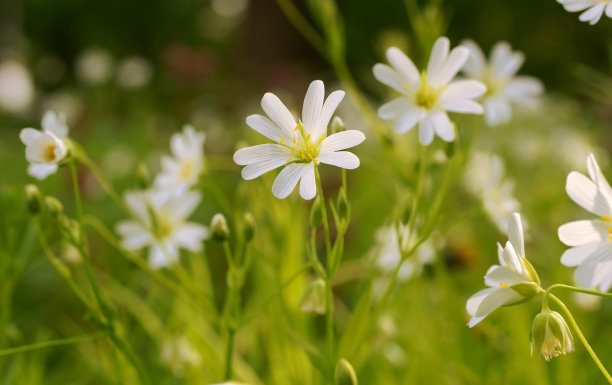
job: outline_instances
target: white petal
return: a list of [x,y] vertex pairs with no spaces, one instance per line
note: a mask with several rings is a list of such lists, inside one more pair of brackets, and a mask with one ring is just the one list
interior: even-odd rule
[[174,241],[180,246],[184,248],[193,252],[199,252],[203,249],[202,244],[203,240],[209,237],[210,232],[208,228],[202,225],[195,223],[186,223],[174,232],[173,237]]
[[306,200],[310,200],[316,196],[317,190],[315,178],[314,163],[313,161],[303,168],[300,184],[299,192],[302,198]]
[[241,175],[244,180],[251,180],[256,178],[270,171],[287,164],[291,160],[288,158],[278,158],[265,162],[261,162],[250,164],[244,167],[241,172]]
[[20,139],[25,146],[29,145],[40,138],[43,134],[42,132],[33,128],[25,128],[20,131],[20,136],[19,134]]
[[54,173],[57,172],[58,168],[57,164],[32,164],[28,166],[27,173],[31,176],[39,180],[42,180]]
[[440,102],[441,106],[448,111],[460,113],[483,114],[484,112],[483,106],[473,100],[465,99],[451,99]]
[[512,285],[526,282],[525,277],[519,273],[505,266],[499,266],[487,273],[486,278],[490,283],[503,284],[507,284]]
[[579,16],[579,20],[584,22],[588,20],[591,25],[593,25],[598,22],[602,15],[605,9],[606,3],[600,2],[584,12]]
[[153,269],[157,269],[168,266],[172,263],[178,261],[178,249],[171,244],[170,243],[156,245],[151,247],[149,255],[149,263]]
[[599,241],[605,238],[606,230],[601,228],[602,226],[595,221],[591,220],[581,220],[567,223],[559,227],[558,232],[559,239],[568,246],[578,246],[592,242]]
[[404,97],[400,97],[382,105],[378,110],[378,116],[383,119],[392,119],[396,118],[406,111],[412,107],[408,100]]
[[589,174],[592,180],[598,188],[598,192],[603,195],[603,197],[607,202],[609,207],[612,206],[612,190],[609,184],[600,169],[592,152],[587,159],[587,166]]
[[338,90],[333,92],[328,96],[323,105],[319,118],[317,125],[317,130],[312,133],[313,139],[317,139],[326,134],[327,132],[327,127],[331,118],[336,110],[338,106],[345,96],[345,92],[341,90]]
[[322,163],[328,164],[347,169],[354,169],[359,167],[360,163],[359,158],[351,152],[343,151],[339,151],[335,152],[329,152],[320,154],[317,158],[318,161]]
[[55,135],[59,138],[66,138],[68,133],[68,128],[65,121],[65,114],[58,114],[49,111],[44,114],[42,121],[42,126],[45,131],[49,131]]
[[510,103],[501,98],[488,98],[484,100],[485,118],[488,125],[493,126],[506,123],[510,120],[512,113],[512,109]]
[[428,115],[424,119],[420,121],[418,130],[419,140],[422,145],[428,145],[434,140],[435,130],[432,121]]
[[361,131],[355,130],[348,130],[333,134],[323,140],[321,144],[320,152],[323,153],[337,151],[342,150],[353,147],[361,143],[365,140],[365,135]]
[[400,73],[404,79],[404,82],[410,84],[408,85],[414,86],[419,83],[420,79],[420,74],[413,62],[399,49],[395,47],[392,47],[387,50],[386,55],[387,58],[392,67]]
[[428,76],[428,80],[431,84],[440,85],[445,85],[453,79],[469,57],[469,50],[465,47],[460,46],[453,49],[438,71],[430,79]]
[[486,288],[476,293],[469,298],[466,304],[466,309],[468,313],[473,316],[476,312],[481,303],[484,299],[487,296],[498,288]]
[[373,68],[373,73],[376,79],[382,83],[393,88],[397,91],[401,93],[405,93],[404,84],[404,80],[401,75],[389,66],[384,64],[378,63]]
[[515,251],[517,252],[518,256],[525,258],[524,240],[523,229],[520,214],[516,213],[513,213],[510,218],[508,222],[508,237]]
[[295,120],[289,111],[276,95],[267,92],[262,98],[261,105],[264,110],[271,120],[284,130],[287,136],[291,137],[297,124]]
[[608,2],[608,3],[605,10],[605,14],[610,18],[612,18],[612,3],[610,2]]
[[487,91],[487,87],[479,81],[473,80],[459,80],[453,82],[446,87],[443,91],[440,96],[440,103],[444,103],[446,100],[465,99],[472,99],[477,98],[481,96]]
[[435,132],[445,141],[450,142],[455,139],[455,129],[446,112],[442,111],[434,111],[430,116]]
[[152,240],[151,234],[138,222],[128,220],[117,223],[116,231],[122,238],[121,244],[128,250],[138,250],[150,244]]
[[124,200],[127,207],[132,213],[137,218],[146,223],[148,223],[149,219],[149,213],[147,207],[147,200],[144,193],[140,191],[129,191],[124,194]]
[[602,193],[597,188],[595,184],[587,177],[580,173],[573,171],[568,175],[565,188],[568,195],[574,202],[590,212],[600,216],[612,216],[612,211],[608,202]]
[[524,55],[520,52],[513,52],[511,46],[506,42],[498,42],[493,48],[491,54],[491,64],[494,76],[497,78],[512,77],[522,65],[524,61]]
[[433,78],[443,64],[447,57],[450,47],[450,42],[448,38],[444,37],[440,37],[435,42],[431,52],[428,64],[427,71],[427,78],[429,79]]
[[196,191],[191,191],[173,199],[168,203],[169,216],[172,221],[181,221],[189,217],[197,207],[202,197],[200,193]]
[[529,105],[534,98],[544,92],[544,86],[540,80],[532,77],[524,76],[518,76],[511,80],[502,90],[502,94],[514,102],[524,105]]
[[505,263],[503,264],[509,266],[519,273],[523,273],[523,265],[522,261],[519,256],[518,256],[514,247],[510,241],[508,241],[505,246],[503,250],[502,258]]
[[233,157],[234,162],[239,165],[246,165],[255,163],[268,162],[280,159],[287,160],[290,156],[290,149],[284,146],[277,144],[262,144],[259,145],[243,148],[237,151]]
[[410,106],[404,114],[396,121],[395,128],[397,133],[402,134],[412,129],[419,121],[423,119],[425,114],[423,110],[415,106]]
[[595,252],[602,242],[596,241],[589,243],[583,245],[570,248],[564,252],[561,258],[561,263],[566,266],[571,267],[576,266],[580,264],[588,257]]
[[466,47],[470,50],[470,54],[466,62],[462,68],[463,72],[470,77],[474,78],[478,78],[482,75],[484,68],[486,64],[486,60],[484,54],[478,45],[474,41],[470,40],[465,40],[461,45]]
[[316,80],[311,82],[304,98],[302,114],[302,121],[306,134],[314,134],[317,130],[317,126],[323,105],[325,92],[323,81]]
[[602,274],[606,271],[600,271],[602,267],[602,263],[606,263],[612,259],[612,250],[609,243],[605,242],[606,243],[600,243],[599,247],[584,260],[578,267],[574,273],[574,278],[579,285],[590,288],[591,287],[598,286],[606,277]]
[[285,138],[285,140],[289,140],[293,137],[287,135],[286,131],[283,130],[268,118],[262,115],[254,114],[256,115],[251,115],[246,118],[246,124],[259,133],[263,135],[271,140],[275,142],[280,142],[281,138]]
[[488,315],[501,306],[505,305],[510,304],[524,298],[512,289],[508,287],[504,287],[502,288],[498,288],[490,293],[490,294],[483,299],[475,314],[476,317],[484,317]]
[[275,180],[272,187],[272,191],[275,197],[282,199],[286,198],[293,190],[297,184],[302,175],[304,168],[308,166],[307,164],[299,163],[293,163],[286,166],[279,174]]

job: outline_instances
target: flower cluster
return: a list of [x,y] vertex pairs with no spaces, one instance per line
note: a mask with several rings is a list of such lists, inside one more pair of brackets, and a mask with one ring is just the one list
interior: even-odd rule
[[186,221],[197,207],[201,199],[201,193],[191,190],[198,181],[204,162],[203,154],[204,134],[197,132],[190,126],[186,126],[181,133],[175,133],[171,139],[172,157],[166,156],[162,158],[162,170],[155,179],[153,186],[143,191],[130,191],[125,193],[124,202],[134,218],[117,223],[116,230],[122,237],[122,245],[129,250],[138,250],[149,247],[149,264],[156,269],[178,261],[180,248],[199,253],[203,247],[203,240],[208,238],[210,233],[208,228],[200,224]]

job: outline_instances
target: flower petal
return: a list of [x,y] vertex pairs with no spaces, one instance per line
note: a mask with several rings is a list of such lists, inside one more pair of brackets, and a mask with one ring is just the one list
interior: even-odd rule
[[494,98],[488,98],[484,100],[485,118],[486,121],[489,126],[494,126],[505,123],[509,122],[512,114],[512,109],[510,104],[505,99],[498,97]]
[[326,138],[322,141],[320,151],[321,153],[332,152],[342,150],[353,147],[361,143],[365,140],[365,135],[361,131],[355,130],[348,130],[333,134]]
[[565,251],[561,257],[561,263],[566,266],[571,267],[576,266],[580,264],[584,261],[592,254],[595,252],[600,245],[599,240],[594,242],[588,243],[580,246],[572,247]]
[[180,246],[193,252],[200,252],[203,248],[202,241],[210,236],[210,232],[208,228],[202,225],[195,223],[186,223],[176,230],[173,235],[173,240]]
[[510,242],[517,253],[519,257],[525,258],[524,237],[520,214],[516,213],[513,213],[508,221],[508,237]]
[[263,162],[269,162],[278,159],[282,159],[287,160],[290,155],[290,149],[284,146],[277,144],[263,144],[244,148],[237,150],[233,157],[234,162],[239,165],[245,165]]
[[25,146],[26,144],[26,146],[39,139],[43,134],[41,131],[33,128],[25,128],[20,131],[20,136],[19,134],[20,139]]
[[514,76],[524,62],[524,55],[520,52],[513,52],[509,43],[501,41],[495,44],[491,52],[491,65],[493,73],[496,78],[505,78]]
[[262,107],[271,120],[284,130],[287,136],[292,137],[294,130],[297,125],[295,120],[289,111],[276,95],[272,93],[266,93],[263,97],[261,103]]
[[559,239],[568,246],[578,246],[597,241],[600,241],[606,237],[606,229],[602,229],[600,224],[593,220],[580,220],[576,221],[570,222],[559,227],[558,232]]
[[302,121],[306,133],[312,135],[317,130],[317,126],[323,105],[325,93],[324,85],[322,81],[316,80],[311,82],[305,96],[303,104],[302,115]]
[[276,124],[266,117],[258,114],[247,116],[246,120],[246,124],[253,129],[259,133],[263,135],[269,139],[275,142],[279,142],[283,137],[286,140],[291,140],[292,136],[288,136],[286,131],[277,126]]
[[58,168],[57,164],[32,164],[28,166],[27,173],[31,176],[39,180],[43,180],[53,173],[57,172]]
[[418,130],[419,142],[423,145],[428,145],[434,140],[435,131],[432,120],[428,114],[424,119],[420,121]]
[[441,137],[444,141],[449,142],[453,141],[455,138],[455,129],[446,112],[438,110],[431,113],[430,118],[434,127],[436,134]]
[[420,74],[413,62],[399,49],[395,47],[390,47],[386,52],[386,56],[388,60],[392,67],[402,75],[404,82],[407,82],[410,86],[414,86],[419,83],[420,79]]
[[446,84],[452,80],[463,66],[468,58],[469,56],[469,50],[465,47],[460,46],[454,48],[439,69],[430,79],[428,76],[428,81],[432,84],[441,86]]
[[66,138],[68,133],[68,127],[67,127],[64,114],[57,114],[50,111],[45,113],[42,120],[42,124],[43,130],[50,132],[57,136],[59,138]]
[[477,98],[483,95],[487,91],[487,87],[479,81],[473,80],[459,80],[451,83],[444,89],[440,96],[440,103],[443,103],[448,100],[461,99],[472,99]]
[[400,97],[382,105],[378,110],[378,116],[383,119],[392,119],[396,118],[406,111],[412,107],[408,100],[404,97]]
[[568,195],[573,201],[591,213],[601,216],[612,216],[612,210],[605,197],[596,187],[595,183],[582,174],[574,171],[568,175],[565,188]]
[[409,106],[406,112],[397,120],[395,125],[395,129],[397,133],[402,134],[407,132],[413,128],[419,121],[423,119],[425,114],[423,110],[415,106]]
[[308,164],[300,163],[291,163],[284,168],[279,174],[275,180],[272,187],[272,191],[274,196],[280,199],[286,198],[293,190],[297,184],[301,177],[304,171]]
[[201,193],[196,191],[193,191],[182,194],[180,197],[175,197],[167,203],[168,216],[170,220],[175,221],[182,221],[190,216],[197,207],[200,202],[202,197]]
[[315,140],[319,138],[327,133],[327,127],[331,118],[336,110],[338,106],[345,96],[345,92],[341,90],[338,90],[333,92],[328,96],[323,105],[319,118],[317,125],[317,130],[311,134]]
[[476,317],[485,317],[501,306],[515,302],[519,300],[523,297],[512,289],[508,287],[503,287],[501,288],[497,288],[484,298],[480,304],[475,314]]
[[486,59],[483,52],[479,46],[475,42],[471,40],[466,40],[461,43],[461,45],[469,49],[470,54],[463,67],[462,66],[462,71],[470,77],[473,78],[478,78],[482,76],[486,63]]
[[306,165],[303,170],[300,182],[299,192],[302,198],[306,200],[309,200],[315,197],[317,192],[316,182],[315,180],[314,161]]
[[118,222],[116,227],[116,231],[122,238],[121,243],[124,248],[128,250],[138,250],[146,246],[152,242],[152,237],[149,231],[143,227],[140,223],[130,220]]
[[450,42],[448,38],[444,37],[440,37],[435,42],[431,52],[428,64],[427,71],[427,78],[430,79],[434,77],[447,58],[450,47]]
[[360,163],[359,158],[351,152],[343,151],[339,151],[335,152],[328,152],[320,154],[317,158],[319,162],[347,169],[354,169],[359,167]]
[[373,73],[375,78],[382,83],[392,88],[401,93],[404,93],[405,91],[403,84],[404,84],[404,80],[400,74],[389,66],[384,64],[378,63],[373,68]]

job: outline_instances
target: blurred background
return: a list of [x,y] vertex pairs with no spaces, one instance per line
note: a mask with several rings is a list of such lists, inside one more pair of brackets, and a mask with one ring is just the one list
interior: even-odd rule
[[[245,184],[231,158],[236,148],[263,142],[243,123],[247,115],[261,112],[259,101],[264,92],[273,91],[298,112],[307,86],[313,79],[324,79],[328,91],[342,87],[331,65],[300,35],[274,0],[149,1],[3,0],[0,4],[0,270],[0,348],[93,332],[81,307],[42,255],[29,228],[22,187],[35,181],[26,175],[26,163],[18,132],[25,127],[40,127],[40,118],[47,109],[66,113],[71,137],[79,142],[120,192],[135,187],[136,167],[143,162],[157,172],[160,155],[168,152],[169,137],[187,123],[206,133],[207,177],[217,185],[226,198],[207,193],[195,217],[204,224],[218,211],[252,210],[262,232],[255,242],[258,260],[248,284],[251,291],[271,295],[300,266],[306,242],[308,206],[296,196],[280,202],[271,196],[272,175]],[[555,235],[558,225],[586,216],[564,193],[565,176],[572,170],[585,171],[587,154],[594,151],[605,174],[612,178],[608,160],[612,144],[609,126],[612,104],[612,21],[605,17],[595,26],[582,23],[553,0],[539,1],[436,0],[416,2],[421,14],[416,19],[402,0],[337,0],[346,42],[346,62],[360,89],[374,108],[387,99],[388,91],[373,78],[371,70],[391,44],[403,48],[420,67],[426,63],[431,45],[439,35],[447,35],[455,45],[470,37],[486,51],[502,39],[527,56],[521,73],[541,78],[548,92],[537,112],[517,113],[511,124],[491,129],[474,117],[458,119],[459,130],[471,130],[476,149],[501,155],[528,227],[528,255],[545,283],[572,282],[572,271],[558,263],[564,248]],[[529,329],[539,303],[498,311],[473,330],[466,327],[465,300],[482,286],[482,276],[496,258],[495,242],[506,240],[474,196],[458,180],[439,224],[431,256],[401,283],[379,325],[352,360],[363,384],[525,384],[601,383],[601,376],[579,344],[576,353],[549,363],[529,354]],[[155,285],[148,276],[94,236],[95,265],[128,325],[129,338],[156,384],[207,384],[219,381],[221,346],[214,335],[215,317],[198,314]],[[377,140],[348,97],[338,111],[349,127],[363,130],[370,140],[357,150],[363,166],[349,174],[353,222],[346,241],[346,261],[335,290],[340,301],[337,328],[341,329],[360,296],[383,272],[362,272],[380,250],[381,230],[397,216],[397,205],[406,187],[399,187],[381,152],[385,144]],[[237,352],[245,361],[238,365],[241,378],[255,384],[308,384],[316,382],[316,372],[285,329],[288,322],[307,331],[312,338],[321,337],[322,320],[302,315],[297,304],[308,278],[301,278],[284,289],[283,299],[247,325],[237,339]],[[50,349],[0,358],[0,384],[118,384],[109,343],[100,342]],[[576,316],[605,364],[612,365],[611,327],[612,305],[564,296],[577,310]],[[87,211],[112,227],[123,216],[85,169],[79,171]],[[217,246],[207,245],[209,267],[199,266],[218,308],[222,307],[226,267]],[[45,194],[59,196],[69,212],[72,208],[69,173],[63,172],[38,184]],[[411,138],[395,138],[405,168],[414,167],[417,143]],[[433,192],[444,157],[444,146],[438,142],[431,149],[432,183],[425,188]],[[341,181],[338,170],[325,170],[323,175],[330,192],[336,192]],[[245,309],[257,312],[262,302],[245,295]],[[295,3],[309,21],[310,3]],[[292,225],[300,235],[285,235]]]

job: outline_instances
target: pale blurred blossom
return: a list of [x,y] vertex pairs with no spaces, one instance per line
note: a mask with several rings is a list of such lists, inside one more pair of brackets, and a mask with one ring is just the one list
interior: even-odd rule
[[215,12],[221,16],[230,18],[239,16],[245,12],[248,6],[248,0],[212,0],[212,8]]
[[0,109],[13,113],[21,113],[29,108],[34,98],[34,86],[32,78],[27,68],[17,61],[13,60],[8,60],[0,63]]
[[60,111],[65,115],[66,123],[70,126],[75,126],[82,115],[83,111],[83,105],[81,101],[74,92],[66,90],[61,90],[46,97],[43,102],[43,110]]
[[137,90],[146,87],[152,79],[153,73],[152,67],[149,61],[141,57],[133,56],[123,60],[118,64],[117,73],[117,81],[120,87],[130,90]]
[[106,82],[113,76],[114,64],[111,55],[105,50],[98,48],[92,48],[81,53],[77,60],[76,67],[77,76],[84,82],[91,85],[98,85]]
[[577,306],[583,310],[588,311],[594,311],[599,309],[601,305],[602,297],[595,295],[585,294],[587,293],[572,292],[572,297],[573,301]]
[[181,375],[187,366],[196,367],[202,365],[202,357],[185,336],[181,336],[168,339],[163,343],[160,360],[167,365],[177,375]]

